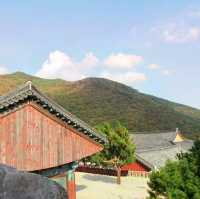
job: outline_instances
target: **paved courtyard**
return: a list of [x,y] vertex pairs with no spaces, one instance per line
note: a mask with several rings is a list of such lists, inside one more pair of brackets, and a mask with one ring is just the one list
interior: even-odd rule
[[[86,173],[76,172],[77,194],[77,199],[145,199],[148,194],[147,193],[147,180],[146,178],[134,177],[122,177],[122,184],[117,186],[116,181],[116,177],[106,176],[102,175],[90,174]],[[58,179],[61,184],[65,183],[64,179]]]

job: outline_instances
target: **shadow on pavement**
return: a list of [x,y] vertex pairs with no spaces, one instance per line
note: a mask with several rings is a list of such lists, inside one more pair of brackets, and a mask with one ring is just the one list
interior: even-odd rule
[[91,181],[101,181],[102,182],[115,184],[116,183],[116,179],[113,177],[104,175],[100,176],[102,175],[92,175],[86,174],[82,177],[84,178]]
[[83,185],[76,185],[76,190],[77,192],[85,189],[87,186]]

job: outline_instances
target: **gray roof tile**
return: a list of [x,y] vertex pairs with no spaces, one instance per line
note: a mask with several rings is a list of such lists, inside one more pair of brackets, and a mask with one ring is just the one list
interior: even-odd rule
[[176,136],[176,132],[163,132],[161,133],[138,133],[130,134],[131,138],[135,144],[136,145],[136,149],[138,152],[141,151],[147,151],[152,149],[154,150],[156,149],[167,148],[174,145],[173,140],[174,140]]
[[193,144],[193,142],[191,141],[184,141],[180,143],[176,143],[175,145],[168,148],[166,148],[158,150],[152,150],[148,151],[138,152],[137,155],[138,156],[143,159],[149,164],[154,166],[154,169],[159,168],[165,165],[166,161],[169,160],[176,160],[177,154],[181,153],[182,152],[188,152],[188,150],[192,148]]
[[188,150],[192,148],[193,144],[193,140],[185,140],[181,142],[177,142],[175,143],[173,142],[175,138],[177,133],[175,132],[167,132],[163,133],[151,133],[147,134],[145,133],[141,133],[131,134],[131,137],[136,146],[136,159],[152,169],[160,168],[160,167],[164,166],[167,160],[176,160],[177,154],[183,152],[188,152]]

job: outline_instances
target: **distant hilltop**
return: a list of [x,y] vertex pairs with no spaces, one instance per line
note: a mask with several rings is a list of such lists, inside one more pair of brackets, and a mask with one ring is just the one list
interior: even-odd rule
[[200,135],[200,110],[153,96],[142,93],[132,88],[117,82],[101,78],[87,78],[82,80],[71,82],[58,79],[52,80],[39,78],[19,72],[7,75],[0,75],[0,95],[2,95],[22,84],[28,81],[32,81],[37,87],[65,108],[93,126],[103,122],[114,122],[118,120],[132,132],[137,131],[146,131],[146,132],[158,130],[171,130],[179,127],[189,138],[194,138]]

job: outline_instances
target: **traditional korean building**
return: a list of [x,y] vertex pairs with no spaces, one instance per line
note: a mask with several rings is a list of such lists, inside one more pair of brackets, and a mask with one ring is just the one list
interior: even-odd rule
[[188,150],[192,148],[193,144],[193,141],[191,140],[186,139],[178,129],[176,131],[172,132],[168,132],[136,133],[131,134],[131,139],[132,137],[133,142],[136,146],[136,161],[133,163],[122,166],[122,170],[127,171],[131,171],[135,172],[139,174],[144,174],[149,172],[153,170],[156,170],[165,165],[166,161],[169,160],[175,160],[177,156],[178,153],[184,152],[188,152]]
[[26,84],[11,92],[4,96],[0,97],[0,163],[9,165],[21,170],[33,172],[50,177],[58,175],[66,172],[67,179],[67,183],[66,187],[69,199],[74,199],[76,194],[74,170],[77,166],[77,161],[83,158],[99,152],[103,149],[103,145],[106,141],[105,137],[100,134],[84,122],[72,114],[40,92],[31,82],[27,82]]

